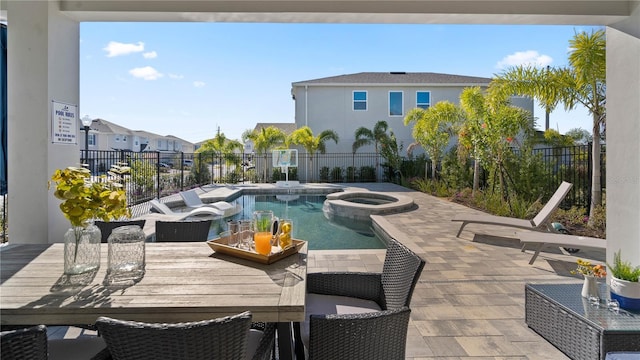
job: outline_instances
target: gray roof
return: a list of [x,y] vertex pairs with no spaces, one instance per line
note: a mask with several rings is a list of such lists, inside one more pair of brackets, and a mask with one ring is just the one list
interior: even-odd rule
[[370,85],[377,84],[381,85],[396,84],[419,84],[442,85],[489,85],[491,78],[447,74],[423,72],[360,72],[362,73],[349,74],[315,79],[298,82],[294,82],[292,86],[308,85],[312,85],[316,84],[321,85],[343,85],[348,84],[353,85],[366,84]]
[[100,118],[92,120],[91,129],[106,133],[121,134],[126,135],[132,133],[131,130],[116,124]]
[[254,129],[256,130],[272,126],[281,129],[286,135],[290,134],[297,129],[296,124],[294,123],[257,123]]

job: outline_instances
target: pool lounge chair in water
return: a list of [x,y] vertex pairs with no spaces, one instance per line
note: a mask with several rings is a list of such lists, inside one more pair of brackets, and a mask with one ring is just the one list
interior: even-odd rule
[[523,219],[492,215],[488,214],[476,215],[465,213],[457,214],[451,221],[462,222],[456,237],[459,237],[462,231],[467,224],[475,223],[480,224],[486,224],[510,227],[540,231],[554,231],[547,227],[547,221],[566,196],[573,185],[567,182],[563,182],[550,199],[532,220]]
[[220,217],[224,215],[224,211],[217,209],[209,207],[205,207],[193,209],[187,212],[176,212],[172,210],[166,205],[162,203],[157,199],[150,200],[150,202],[152,209],[159,213],[173,216],[177,217],[177,220],[182,220],[192,216],[211,216]]
[[181,191],[180,194],[186,206],[191,209],[204,208],[213,208],[221,211],[224,213],[234,209],[234,205],[224,201],[219,201],[212,203],[203,203],[199,196],[195,190],[189,190],[187,191]]

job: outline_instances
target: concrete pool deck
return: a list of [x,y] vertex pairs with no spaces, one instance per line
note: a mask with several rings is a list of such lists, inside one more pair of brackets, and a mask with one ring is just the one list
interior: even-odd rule
[[[520,243],[514,236],[515,230],[511,228],[472,224],[463,231],[460,239],[455,236],[460,224],[451,221],[455,213],[461,212],[476,213],[480,212],[452,202],[388,183],[339,184],[350,189],[363,189],[410,196],[418,206],[412,211],[387,215],[376,215],[375,221],[386,231],[425,259],[426,264],[413,295],[411,306],[412,310],[407,345],[407,359],[483,360],[488,359],[568,359],[565,355],[529,328],[524,321],[524,288],[526,283],[582,283],[581,278],[570,274],[578,257],[600,263],[605,260],[605,250],[583,250],[571,256],[551,247],[545,248],[534,265],[528,264],[532,251],[520,252]],[[310,250],[308,260],[308,272],[329,271],[381,271],[385,250]],[[220,186],[200,195],[205,203],[205,197],[223,200],[243,186],[229,187]],[[266,184],[247,185],[265,190],[276,186]],[[311,189],[327,188],[321,184],[311,184],[304,187]]]

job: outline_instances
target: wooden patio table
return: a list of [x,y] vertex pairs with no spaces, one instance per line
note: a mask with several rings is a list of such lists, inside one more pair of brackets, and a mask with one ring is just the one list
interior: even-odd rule
[[101,244],[101,266],[99,270],[89,274],[69,276],[63,274],[63,244],[24,244],[8,245],[0,248],[0,324],[5,325],[68,325],[93,324],[99,316],[146,322],[180,322],[204,320],[249,311],[253,313],[253,322],[278,322],[279,346],[282,358],[292,358],[292,348],[290,323],[304,320],[307,259],[307,248],[306,244],[295,254],[269,265],[213,252],[205,242],[179,242],[173,243],[146,243],[146,273],[137,283],[112,285],[106,284],[107,244]]

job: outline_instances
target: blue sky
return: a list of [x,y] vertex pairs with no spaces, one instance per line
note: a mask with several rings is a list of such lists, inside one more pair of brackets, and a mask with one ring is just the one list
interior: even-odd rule
[[[576,32],[591,31],[591,27],[556,26],[456,25],[304,24],[206,23],[86,23],[81,23],[80,62],[80,113],[95,118],[101,118],[135,130],[144,130],[163,135],[174,135],[192,143],[214,137],[218,126],[227,137],[239,139],[244,130],[253,128],[257,122],[294,122],[294,104],[290,92],[292,82],[366,71],[381,72],[395,71],[444,73],[473,76],[491,77],[510,66],[526,63],[556,66],[567,66],[569,41]],[[578,127],[591,131],[591,118],[584,108],[566,112],[560,107],[551,114],[551,127],[562,132]],[[544,111],[538,108],[535,114],[539,128],[544,127]]]

